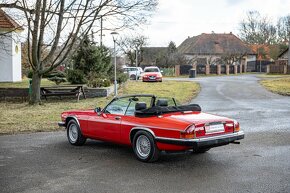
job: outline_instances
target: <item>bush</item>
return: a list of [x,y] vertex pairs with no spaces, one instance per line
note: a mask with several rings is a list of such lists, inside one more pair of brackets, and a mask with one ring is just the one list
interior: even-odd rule
[[120,85],[121,84],[127,81],[129,78],[128,74],[123,73],[119,73],[117,76],[117,81]]
[[84,76],[84,73],[80,70],[68,70],[67,75],[67,80],[72,84],[82,84],[87,83],[87,81]]
[[[43,75],[42,78],[49,78],[56,77],[65,78],[66,76],[67,75],[63,72],[59,71],[51,71],[53,72],[49,72]],[[31,79],[33,75],[33,70],[29,70],[27,73],[27,77]]]
[[59,71],[54,71],[50,72],[48,75],[47,73],[47,78],[57,77],[61,78],[65,78],[66,76],[65,72]]
[[95,88],[100,87],[109,87],[111,84],[110,80],[106,79],[98,78],[93,79],[88,81],[88,86],[91,87]]
[[111,85],[111,81],[107,78],[107,75],[103,74],[96,73],[94,72],[90,72],[88,76],[88,86],[91,87],[95,88],[98,87],[107,87]]
[[61,83],[66,82],[65,78],[55,76],[47,79],[54,82],[55,82],[56,85],[59,85]]
[[33,71],[31,70],[29,70],[27,74],[27,77],[31,79],[33,75]]

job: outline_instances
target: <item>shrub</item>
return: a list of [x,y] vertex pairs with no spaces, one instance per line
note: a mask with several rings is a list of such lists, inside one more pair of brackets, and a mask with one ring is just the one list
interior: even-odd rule
[[55,76],[47,79],[54,82],[55,82],[56,85],[59,85],[61,83],[66,82],[65,78]]
[[100,87],[106,87],[110,86],[111,82],[107,77],[107,75],[103,74],[99,74],[94,72],[90,72],[88,76],[88,86],[91,87],[95,87],[93,88]]
[[68,70],[67,75],[67,80],[72,84],[83,84],[87,82],[87,81],[84,76],[84,73],[80,70]]
[[[49,72],[43,75],[42,78],[47,78],[58,77],[65,78],[66,76],[67,75],[63,72],[59,71],[51,71],[53,72]],[[27,73],[27,77],[31,79],[33,75],[33,70],[29,70]]]
[[123,73],[119,73],[117,76],[117,82],[120,84],[126,82],[129,78],[128,74]]
[[110,80],[106,79],[98,78],[94,78],[96,79],[92,79],[88,81],[88,86],[91,87],[95,88],[98,87],[107,87],[111,85],[111,84]]
[[47,73],[47,78],[57,77],[61,78],[65,78],[66,76],[65,72],[59,71],[54,71],[50,72],[48,75]]
[[31,70],[29,70],[27,74],[27,77],[31,79],[33,75],[33,71]]

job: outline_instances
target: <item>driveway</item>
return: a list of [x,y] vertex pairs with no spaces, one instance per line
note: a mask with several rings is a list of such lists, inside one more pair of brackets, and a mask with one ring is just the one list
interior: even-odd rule
[[228,116],[238,119],[241,123],[241,127],[246,133],[246,138],[242,140],[240,145],[231,145],[215,148],[204,154],[196,155],[163,155],[160,161],[152,164],[143,163],[136,160],[131,149],[113,144],[90,140],[83,147],[75,147],[68,144],[64,131],[56,132],[41,133],[0,136],[0,192],[25,192],[29,193],[40,192],[125,192],[164,192],[168,193],[185,192],[227,193],[244,192],[290,193],[290,185],[290,97],[284,97],[270,93],[259,85],[255,76],[251,75],[233,76],[197,78],[192,80],[200,82],[202,89],[200,95],[191,103],[199,103],[205,111]]

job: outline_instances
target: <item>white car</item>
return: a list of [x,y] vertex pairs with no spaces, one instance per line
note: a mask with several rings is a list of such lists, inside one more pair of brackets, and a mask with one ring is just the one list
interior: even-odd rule
[[136,75],[138,80],[142,75],[143,71],[143,69],[141,67],[123,67],[123,70],[125,74],[126,72],[131,80],[136,80]]

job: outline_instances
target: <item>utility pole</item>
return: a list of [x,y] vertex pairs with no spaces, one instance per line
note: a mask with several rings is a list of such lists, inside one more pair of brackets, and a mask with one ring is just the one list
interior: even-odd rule
[[[289,31],[289,35],[288,46],[288,64],[290,67],[290,33]],[[289,68],[288,67],[288,69],[289,69]]]
[[138,47],[136,47],[136,82],[138,80],[137,76],[138,74],[137,75],[138,71],[137,69],[138,65]]
[[100,45],[102,48],[102,44],[103,30],[103,16],[101,16],[101,25],[100,38]]

